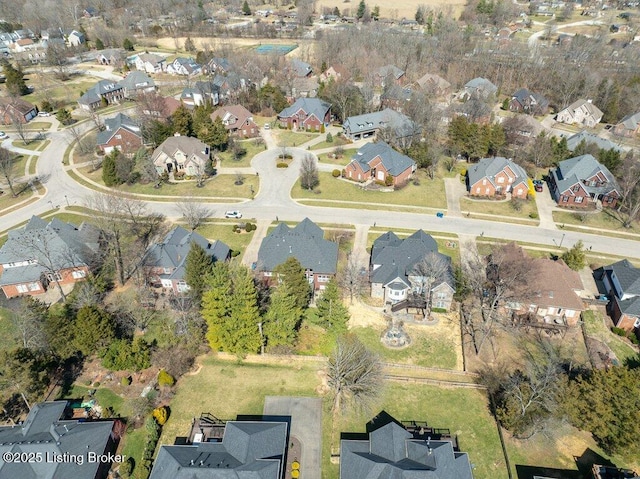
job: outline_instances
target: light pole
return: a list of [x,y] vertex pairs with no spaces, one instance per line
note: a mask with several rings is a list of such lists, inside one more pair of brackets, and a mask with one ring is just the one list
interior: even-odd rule
[[66,203],[67,207],[71,206],[69,204],[69,202],[67,196],[68,195],[64,195],[64,196]]
[[563,233],[562,236],[559,247],[561,248],[565,237],[565,233]]
[[55,209],[54,208],[53,204],[51,200],[48,200],[49,205],[50,203],[51,209]]

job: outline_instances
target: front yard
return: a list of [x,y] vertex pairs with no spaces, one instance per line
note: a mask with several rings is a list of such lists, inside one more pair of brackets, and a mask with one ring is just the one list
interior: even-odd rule
[[210,240],[219,240],[228,245],[233,250],[243,252],[253,237],[255,231],[238,233],[233,232],[233,226],[241,222],[252,222],[248,219],[244,219],[240,220],[235,220],[223,223],[218,221],[214,223],[205,223],[199,226],[196,230],[201,235]]
[[490,215],[497,216],[499,221],[538,225],[538,217],[537,207],[534,199],[525,200],[514,203],[510,200],[505,200],[501,201],[486,199],[488,200],[472,199],[463,196],[460,201],[460,208],[463,215],[471,217],[476,217],[480,219],[491,219]]
[[640,238],[640,221],[634,221],[631,228],[625,228],[614,212],[604,209],[603,211],[590,213],[577,211],[553,211],[553,220],[561,227],[571,230],[585,230],[582,228],[592,228],[596,229],[598,234],[622,237],[628,237],[632,235],[636,235]]
[[336,155],[332,152],[318,155],[318,161],[322,163],[326,163],[341,166],[345,166],[349,164],[352,158],[355,154],[357,152],[357,148],[346,148],[343,152],[340,157],[333,157]]
[[242,155],[237,159],[235,159],[233,153],[229,150],[217,154],[221,161],[219,167],[225,168],[242,167],[249,167],[254,156],[259,153],[265,151],[265,146],[261,138],[237,141],[237,144],[246,150],[246,154]]
[[317,133],[305,132],[303,131],[299,132],[291,130],[283,129],[277,127],[271,130],[275,141],[278,146],[294,147],[299,146],[316,137],[322,133]]
[[339,178],[334,178],[330,172],[319,172],[320,183],[316,190],[312,191],[302,189],[298,179],[291,192],[291,196],[295,199],[302,200],[303,203],[314,200],[333,200],[342,202],[343,207],[349,208],[358,207],[360,203],[369,205],[378,206],[382,209],[387,205],[441,209],[446,209],[446,200],[443,180],[438,178],[431,181],[423,171],[419,170],[415,176],[420,183],[417,187],[410,181],[405,187],[400,190],[388,192],[365,190],[361,188],[359,183],[353,182]]

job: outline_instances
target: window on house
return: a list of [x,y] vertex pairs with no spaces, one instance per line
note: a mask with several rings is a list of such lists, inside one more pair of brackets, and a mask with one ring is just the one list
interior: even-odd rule
[[565,203],[568,202],[568,196],[562,196],[561,201]]
[[272,277],[273,275],[273,273],[269,271],[265,271],[264,273],[263,271],[263,276],[268,277]]
[[584,198],[585,197],[580,196],[576,196],[574,201],[576,202],[574,203],[582,203]]
[[19,285],[17,285],[16,288],[19,294],[20,293],[26,293],[28,292],[28,288],[27,285],[21,284]]
[[498,177],[497,180],[498,183],[504,183],[504,177]]
[[487,180],[485,179],[482,180],[482,185],[486,185]]
[[79,270],[77,271],[73,271],[72,273],[72,277],[75,279],[80,279],[85,277],[86,276],[86,272],[83,270]]
[[321,283],[328,282],[329,282],[330,278],[328,275],[318,275],[318,282],[323,282]]
[[46,276],[49,281],[61,281],[62,279],[62,277],[60,273],[58,272],[53,273],[49,272],[45,274],[47,275]]
[[442,300],[447,298],[447,297],[446,293],[442,292],[439,292],[437,295],[437,299]]
[[38,291],[41,289],[39,283],[35,282],[31,282],[33,283],[29,283],[28,286],[29,291]]
[[573,186],[573,191],[576,192],[580,190],[580,186],[576,184],[576,185]]
[[114,136],[116,137],[115,138],[119,140],[122,139],[122,135],[118,134]]
[[435,303],[435,307],[438,308],[442,309],[446,309],[446,303],[442,301],[436,301]]

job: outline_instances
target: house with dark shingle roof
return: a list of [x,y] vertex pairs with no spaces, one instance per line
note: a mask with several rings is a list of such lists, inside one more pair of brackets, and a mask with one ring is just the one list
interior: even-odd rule
[[407,156],[400,153],[395,150],[385,142],[382,141],[374,143],[368,143],[360,148],[352,158],[351,162],[345,167],[346,177],[359,182],[374,181],[385,183],[388,176],[393,179],[391,186],[397,186],[405,183],[413,174],[417,168],[415,161]]
[[225,422],[222,438],[210,438],[208,442],[195,442],[185,445],[165,445],[161,446],[151,472],[150,479],[228,479],[235,478],[258,479],[280,479],[284,478],[289,431],[287,422],[265,421],[238,421]]
[[556,119],[558,122],[570,124],[580,124],[592,128],[601,121],[603,114],[590,100],[580,99],[559,112]]
[[125,114],[119,113],[113,118],[104,120],[104,130],[98,132],[96,139],[97,146],[106,154],[110,153],[115,149],[131,154],[140,148],[143,144],[143,138],[140,126],[137,122]]
[[300,129],[309,131],[321,131],[322,127],[328,125],[331,117],[331,104],[328,103],[318,98],[307,98],[303,97],[298,99],[290,106],[281,111],[277,117],[282,127],[293,129]]
[[100,80],[83,94],[78,101],[81,108],[89,111],[94,110],[102,106],[104,101],[107,104],[117,103],[124,99],[124,88],[119,83],[109,80]]
[[263,239],[258,252],[258,259],[256,265],[256,270],[264,280],[271,281],[275,274],[276,268],[292,256],[297,259],[305,271],[307,278],[315,291],[321,291],[336,273],[338,257],[338,247],[337,243],[324,239],[324,231],[306,217],[302,222],[292,228],[284,223],[279,223],[277,227]]
[[615,135],[627,137],[632,137],[640,133],[640,112],[639,112],[625,116],[618,124],[613,127],[612,131]]
[[[16,461],[10,462],[0,459],[0,479],[45,479],[56,478],[79,479],[107,479],[112,462],[91,460],[89,456],[94,457],[115,453],[118,438],[114,431],[115,421],[106,421],[74,420],[66,419],[65,413],[68,409],[68,401],[55,401],[35,404],[30,411],[25,421],[21,425],[0,426],[0,455],[26,453],[42,456],[42,461]],[[57,456],[62,459],[56,461]]]
[[146,72],[147,73],[160,73],[166,69],[165,62],[166,64],[166,59],[162,56],[155,54],[143,53],[136,56],[134,60],[134,63],[137,70]]
[[191,248],[192,244],[196,244],[203,249],[212,262],[227,261],[231,255],[231,250],[226,244],[218,240],[211,242],[194,231],[188,231],[181,227],[176,227],[167,234],[162,242],[151,245],[143,261],[144,267],[150,279],[151,284],[162,287],[175,293],[184,293],[190,289],[185,280],[185,265],[187,256]]
[[579,132],[574,134],[567,138],[567,146],[570,151],[575,150],[583,141],[587,144],[592,143],[596,145],[599,149],[608,150],[612,149],[619,152],[623,152],[620,146],[607,139],[601,137],[592,133],[587,132],[585,129]]
[[629,331],[640,328],[640,268],[636,268],[626,259],[624,259],[595,271],[594,276],[601,281],[606,293],[610,298],[609,311],[616,326]]
[[502,157],[481,158],[478,163],[475,164],[467,170],[466,181],[467,190],[470,196],[490,197],[501,196],[511,193],[512,197],[524,199],[528,196],[528,176],[522,167],[515,163],[510,159]]
[[34,105],[20,98],[0,97],[0,122],[6,125],[10,125],[16,122],[23,124],[26,123],[37,116],[37,111]]
[[[396,303],[406,299],[412,294],[423,296],[428,292],[423,290],[425,283],[416,266],[428,256],[433,255],[438,257],[446,264],[451,265],[451,258],[438,252],[438,246],[435,240],[421,229],[410,236],[401,240],[395,233],[390,231],[380,236],[374,241],[371,252],[370,269],[371,296],[375,298],[383,298],[386,303]],[[432,307],[449,310],[455,291],[455,284],[450,266],[448,272],[431,283],[431,293]]]
[[186,76],[190,76],[197,75],[201,73],[202,67],[192,58],[188,57],[177,57],[170,63],[166,67],[166,72],[170,74],[174,74]]
[[313,70],[310,64],[301,60],[295,58],[291,61],[291,65],[289,68],[292,73],[296,76],[300,78],[312,76]]
[[509,103],[509,108],[511,111],[520,112],[536,115],[545,115],[549,107],[549,101],[542,95],[531,91],[525,88],[521,88],[514,93]]
[[496,95],[498,89],[499,88],[486,78],[478,77],[471,80],[464,85],[464,90],[461,96],[464,99],[469,99],[473,98],[486,100],[488,98]]
[[406,138],[416,135],[419,131],[418,126],[407,116],[389,108],[383,109],[385,110],[348,117],[343,124],[343,132],[345,136],[354,141],[376,135],[380,130],[387,129],[391,129],[396,138]]
[[210,115],[210,118],[214,121],[219,117],[222,121],[225,127],[231,134],[235,134],[242,138],[252,138],[259,135],[259,128],[255,122],[254,122],[252,113],[243,106],[241,105],[226,105],[219,108]]
[[591,206],[598,201],[601,201],[602,205],[614,208],[619,197],[618,185],[614,177],[607,167],[601,164],[591,154],[587,154],[565,160],[559,163],[557,168],[550,169],[549,174],[550,191],[558,206],[586,208]]
[[0,285],[7,298],[23,295],[35,295],[45,293],[52,283],[65,284],[72,284],[85,278],[99,253],[99,231],[93,226],[83,222],[79,227],[61,221],[55,218],[48,223],[37,216],[33,216],[23,228],[8,231],[8,240],[0,249]]
[[384,87],[387,80],[390,79],[397,85],[403,85],[405,78],[405,71],[399,68],[394,65],[386,65],[376,70],[374,78],[376,85]]
[[386,479],[390,478],[405,479],[473,479],[471,464],[467,453],[459,452],[453,440],[435,439],[435,434],[427,427],[408,427],[391,417],[389,422],[376,428],[368,426],[366,434],[342,434],[340,444],[340,479]]
[[139,71],[130,71],[124,79],[118,83],[124,88],[124,96],[127,98],[135,98],[142,93],[150,93],[156,91],[156,86],[154,80],[149,77],[145,72]]
[[207,104],[215,106],[219,104],[220,100],[220,87],[212,81],[197,81],[193,86],[184,88],[180,98],[183,103],[188,106],[198,106]]

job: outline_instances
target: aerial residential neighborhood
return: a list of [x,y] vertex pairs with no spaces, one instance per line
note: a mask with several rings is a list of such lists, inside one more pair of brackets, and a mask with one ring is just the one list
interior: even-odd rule
[[303,479],[409,478],[472,479],[637,479],[640,475],[640,219],[640,4],[614,0],[395,2],[387,0],[74,1],[0,2],[0,479],[203,479],[226,478]]

